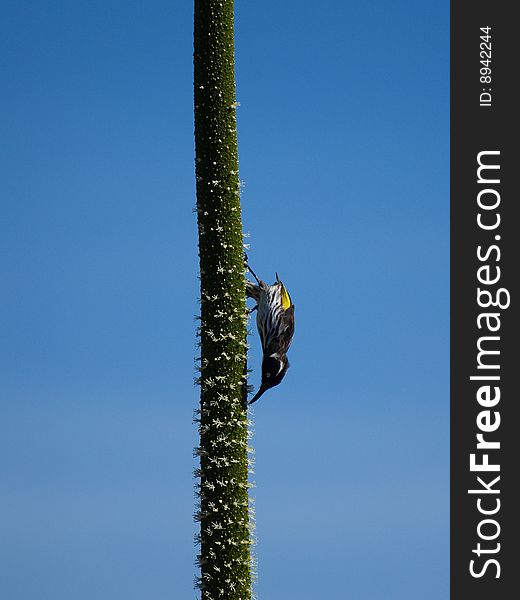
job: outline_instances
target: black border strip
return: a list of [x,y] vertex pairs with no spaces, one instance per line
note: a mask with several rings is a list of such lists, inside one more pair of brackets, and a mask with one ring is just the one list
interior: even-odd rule
[[[520,37],[512,13],[514,3],[451,0],[451,164],[451,529],[451,600],[497,600],[509,598],[517,587],[515,579],[520,577],[518,523],[517,511],[520,507],[520,449],[519,386],[515,378],[520,369],[517,340],[519,334],[517,305],[520,298],[518,291],[520,244],[520,231],[513,216],[520,204],[520,195],[515,183],[520,175],[517,104],[513,87],[518,79],[517,41]],[[505,305],[508,295],[499,288],[509,291],[509,308],[478,306],[478,287]],[[474,453],[476,464],[483,464],[487,453],[489,464],[500,466],[500,471],[470,471],[470,457]],[[500,442],[500,449],[477,448],[477,433],[487,442]],[[501,167],[495,170],[483,168],[478,179],[479,153],[495,151],[501,154],[480,154],[481,162]],[[489,27],[490,62],[486,65],[485,32],[480,27]],[[498,326],[497,318],[478,316],[485,313],[499,314],[500,329],[490,333],[488,325]],[[479,212],[483,225],[494,225],[500,214],[500,224],[492,230],[480,227],[477,220]],[[492,206],[494,198],[500,201],[496,208],[484,209],[477,204],[481,191],[480,204]],[[482,354],[478,363],[479,339],[481,349],[497,351],[501,354]],[[478,269],[482,280],[494,280],[500,268],[500,280],[492,284],[478,281]],[[484,377],[499,376],[500,380],[470,380],[472,376]],[[500,387],[500,400],[494,407],[495,387]],[[491,81],[480,78],[487,75],[486,68],[491,68]],[[485,304],[488,294],[481,293],[481,304]],[[487,493],[478,476],[490,489]],[[484,339],[491,335],[500,339]],[[490,484],[499,475],[500,481]]]

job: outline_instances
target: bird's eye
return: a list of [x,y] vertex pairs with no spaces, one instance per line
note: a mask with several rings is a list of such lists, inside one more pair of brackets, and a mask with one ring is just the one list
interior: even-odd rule
[[267,378],[270,378],[271,374],[271,373],[268,372],[266,375]]

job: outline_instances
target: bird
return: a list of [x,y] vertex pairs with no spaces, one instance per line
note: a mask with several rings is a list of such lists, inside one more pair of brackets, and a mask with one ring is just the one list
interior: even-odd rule
[[257,325],[263,352],[261,385],[249,404],[253,404],[269,389],[278,385],[283,379],[289,367],[287,352],[291,344],[294,333],[294,305],[286,288],[276,272],[276,282],[270,285],[259,279],[247,263],[247,255],[245,255],[245,263],[246,267],[256,280],[256,284],[246,279],[246,296],[255,300],[257,304],[250,312],[257,311]]

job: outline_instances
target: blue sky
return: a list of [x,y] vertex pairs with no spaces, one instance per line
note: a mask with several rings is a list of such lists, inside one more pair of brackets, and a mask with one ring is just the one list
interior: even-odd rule
[[[199,392],[193,385],[198,290],[193,155],[192,76],[192,7],[189,1],[4,2],[0,36],[0,158],[1,398],[0,595],[11,600],[194,598],[193,456],[196,432],[191,420]],[[256,499],[260,598],[314,600],[327,597],[410,600],[448,599],[449,420],[448,341],[449,189],[448,2],[325,1],[236,3],[237,90],[244,229],[251,234],[250,262],[259,275],[270,281],[278,270],[295,301],[297,328],[285,381],[255,405]],[[258,384],[260,359],[258,337],[251,337],[252,384]]]

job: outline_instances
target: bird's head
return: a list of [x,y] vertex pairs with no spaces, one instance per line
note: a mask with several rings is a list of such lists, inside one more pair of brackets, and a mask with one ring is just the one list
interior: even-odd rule
[[262,374],[261,385],[258,391],[249,404],[256,402],[264,392],[280,383],[284,377],[289,367],[289,362],[285,354],[274,353],[264,357],[262,363]]

